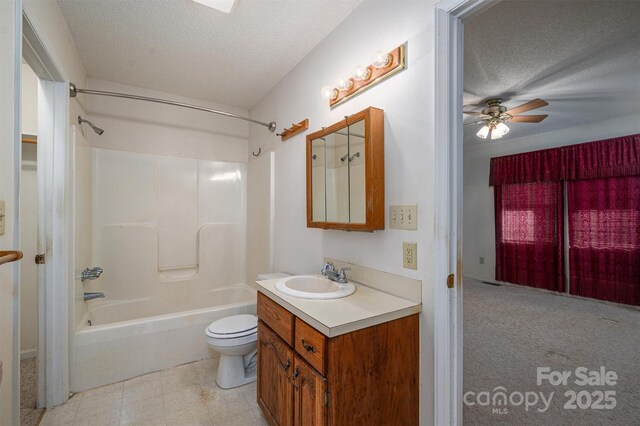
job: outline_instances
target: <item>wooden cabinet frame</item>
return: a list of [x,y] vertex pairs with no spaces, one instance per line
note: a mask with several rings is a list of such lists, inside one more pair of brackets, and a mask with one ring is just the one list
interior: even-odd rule
[[[291,329],[279,326],[283,324],[267,314],[259,318],[258,333],[258,360],[257,397],[258,403],[270,426],[318,426],[373,425],[380,426],[419,425],[419,332],[418,313],[405,317],[330,338],[323,335],[296,316]],[[324,360],[321,370],[316,366],[314,352],[298,345],[290,346],[284,339],[294,334],[296,342],[309,337],[310,333],[318,333],[317,338],[310,342]],[[258,292],[258,314],[277,309],[285,309]],[[274,324],[280,331],[273,329]]]
[[[307,227],[312,228],[332,229],[352,231],[368,231],[381,230],[385,228],[385,200],[384,155],[384,113],[381,109],[370,107],[364,110],[349,116],[345,119],[319,131],[308,134],[306,138],[306,158],[307,208]],[[346,223],[319,221],[313,221],[312,166],[312,140],[323,137],[354,124],[364,119],[365,135],[365,155],[366,223]]]

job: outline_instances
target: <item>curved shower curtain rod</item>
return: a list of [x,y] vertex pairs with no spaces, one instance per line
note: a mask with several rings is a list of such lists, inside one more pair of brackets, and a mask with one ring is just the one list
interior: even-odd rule
[[268,123],[226,112],[203,107],[196,105],[162,99],[134,95],[122,93],[83,89],[78,89],[74,83],[70,83],[70,97],[76,97],[78,93],[124,98],[164,104],[193,109],[212,113],[238,119],[261,125],[268,128],[270,132],[274,132],[276,128],[276,123],[273,121]]

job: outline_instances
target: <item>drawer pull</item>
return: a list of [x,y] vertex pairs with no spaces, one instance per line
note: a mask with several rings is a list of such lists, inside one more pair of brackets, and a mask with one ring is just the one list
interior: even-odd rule
[[294,382],[297,378],[299,374],[299,370],[297,367],[294,371],[293,376],[293,377]]
[[291,362],[288,358],[284,366],[284,371],[287,372],[290,367]]
[[316,352],[316,350],[314,346],[308,343],[306,343],[304,339],[301,339],[301,343],[304,349],[309,352],[314,353]]

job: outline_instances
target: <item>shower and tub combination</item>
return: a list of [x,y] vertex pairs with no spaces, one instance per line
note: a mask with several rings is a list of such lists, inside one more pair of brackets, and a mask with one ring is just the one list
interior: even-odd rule
[[[246,284],[246,163],[204,160],[91,147],[78,132],[75,142],[75,204],[76,266],[81,269],[91,265],[100,265],[101,276],[96,270],[86,272],[88,280],[76,279],[76,329],[72,351],[71,390],[77,392],[213,356],[203,332],[214,321],[234,315],[256,314],[256,292]],[[105,295],[85,301],[86,294]],[[103,131],[90,123],[98,135]],[[264,123],[271,130],[275,123]]]

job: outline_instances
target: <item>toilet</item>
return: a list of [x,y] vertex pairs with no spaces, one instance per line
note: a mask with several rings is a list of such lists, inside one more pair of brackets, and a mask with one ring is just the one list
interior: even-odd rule
[[[218,386],[224,389],[234,388],[255,381],[257,374],[257,316],[249,314],[228,316],[210,324],[205,331],[207,342],[213,349],[221,355],[216,379]],[[256,280],[263,280],[281,278],[289,275],[284,273],[259,274]]]

